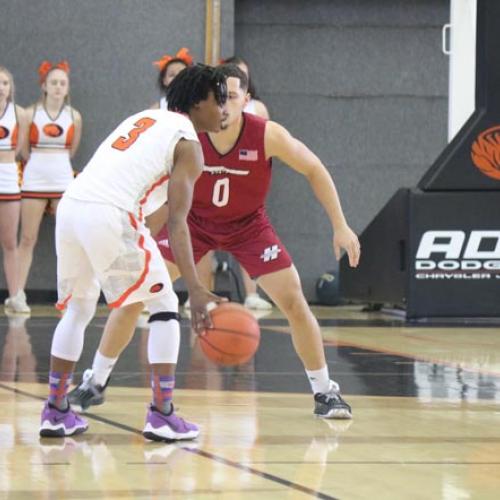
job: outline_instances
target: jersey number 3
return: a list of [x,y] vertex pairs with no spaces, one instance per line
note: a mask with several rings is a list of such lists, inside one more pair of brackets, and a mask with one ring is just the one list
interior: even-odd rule
[[139,137],[139,136],[157,122],[153,118],[144,117],[135,122],[134,127],[128,133],[128,137],[121,136],[112,143],[112,147],[118,150],[123,151],[127,150],[130,146],[134,144]]

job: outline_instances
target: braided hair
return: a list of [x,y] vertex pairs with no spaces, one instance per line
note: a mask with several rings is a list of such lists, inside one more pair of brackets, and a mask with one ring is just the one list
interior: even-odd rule
[[186,68],[179,73],[170,84],[166,92],[166,96],[169,110],[188,113],[193,106],[207,99],[210,91],[212,91],[216,102],[220,105],[224,104],[227,99],[227,92],[226,77],[220,69],[202,64],[196,64]]

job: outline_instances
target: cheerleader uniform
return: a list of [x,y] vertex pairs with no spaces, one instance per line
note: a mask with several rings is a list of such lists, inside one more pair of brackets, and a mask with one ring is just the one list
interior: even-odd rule
[[22,198],[55,199],[59,199],[73,179],[73,172],[70,160],[70,150],[74,134],[74,121],[70,106],[64,105],[56,119],[51,119],[44,106],[36,104],[32,122],[30,126],[30,142],[31,148],[44,149],[57,149],[61,152],[53,153],[44,153],[36,151],[32,151],[30,158],[25,168],[23,176],[22,193]]
[[[18,122],[14,103],[9,102],[6,107],[2,116],[0,116],[0,151],[13,151],[16,149],[18,136]],[[18,167],[15,161],[0,164],[0,201],[19,201],[21,197],[19,186],[19,180]]]

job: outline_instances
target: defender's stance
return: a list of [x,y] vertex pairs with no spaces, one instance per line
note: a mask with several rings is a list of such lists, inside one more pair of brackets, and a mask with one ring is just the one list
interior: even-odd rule
[[193,327],[199,331],[209,324],[206,303],[219,300],[201,285],[196,274],[186,218],[190,208],[194,184],[202,171],[203,157],[196,131],[219,131],[225,111],[223,107],[227,97],[225,78],[221,71],[204,65],[199,65],[185,69],[169,88],[167,99],[176,113],[159,110],[148,110],[129,117],[102,143],[83,172],[66,191],[58,209],[56,235],[59,307],[68,309],[55,330],[51,349],[50,394],[42,413],[40,435],[46,437],[61,437],[83,432],[87,429],[87,422],[71,410],[66,396],[75,364],[82,352],[85,328],[93,317],[101,288],[110,307],[121,309],[121,324],[111,322],[108,328],[118,330],[131,318],[134,325],[138,312],[146,305],[151,313],[148,355],[152,370],[153,401],[147,415],[143,436],[155,440],[193,439],[199,434],[198,427],[176,416],[171,401],[179,344],[178,303],[158,248],[142,221],[143,217],[166,202],[168,179],[169,214],[168,223],[175,255],[192,299]]

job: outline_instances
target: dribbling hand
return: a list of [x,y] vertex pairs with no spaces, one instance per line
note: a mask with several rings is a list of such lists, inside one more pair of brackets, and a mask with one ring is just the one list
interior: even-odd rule
[[213,327],[209,312],[212,309],[219,303],[227,301],[227,299],[219,296],[210,292],[204,288],[199,288],[189,294],[191,310],[191,319],[192,329],[199,335],[203,335],[206,329]]

